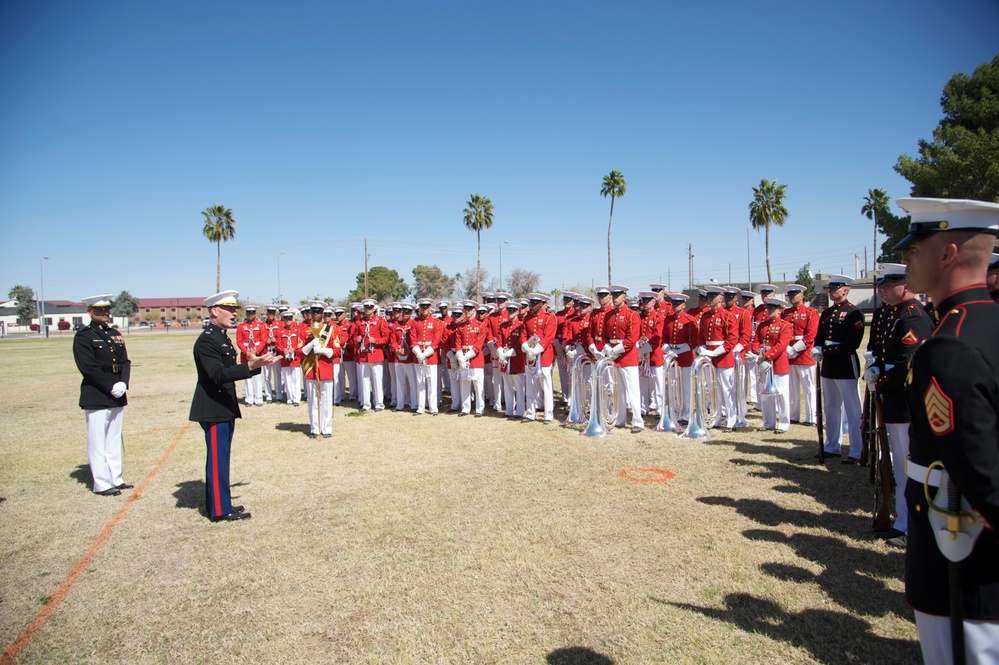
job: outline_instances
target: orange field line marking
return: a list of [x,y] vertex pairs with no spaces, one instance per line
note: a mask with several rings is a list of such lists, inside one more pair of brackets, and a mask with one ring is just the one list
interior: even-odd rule
[[[540,430],[546,435],[555,440],[568,446],[576,451],[591,455],[605,461],[622,467],[619,472],[619,477],[635,482],[665,482],[675,477],[675,472],[654,468],[630,468],[625,466],[623,462],[603,453],[577,445],[553,432],[545,430]],[[646,474],[645,476],[635,474]]]
[[104,527],[85,552],[59,584],[44,606],[0,658],[0,665],[11,665],[19,653],[30,644],[36,634],[44,625],[68,594],[71,588],[90,563],[135,501],[137,501],[145,488],[165,463],[179,443],[184,434],[192,424],[188,423],[182,427],[169,447],[160,459],[135,490],[126,502]]

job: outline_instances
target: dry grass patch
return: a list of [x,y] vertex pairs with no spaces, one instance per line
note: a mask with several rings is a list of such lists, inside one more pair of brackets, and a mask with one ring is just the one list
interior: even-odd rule
[[[127,482],[140,483],[178,437],[180,441],[18,662],[237,663],[518,663],[919,662],[915,630],[902,597],[903,554],[869,537],[867,469],[814,462],[814,430],[796,427],[784,438],[744,432],[694,443],[650,431],[591,440],[568,428],[513,422],[492,415],[479,419],[386,412],[349,417],[347,407],[336,408],[333,440],[308,440],[306,407],[275,405],[245,410],[233,443],[233,496],[255,514],[248,522],[212,525],[204,516],[204,442],[199,426],[185,427],[195,377],[191,355],[194,335],[127,337],[133,369],[125,420]],[[7,424],[0,449],[0,513],[4,525],[0,631],[5,646],[12,644],[81,555],[130,497],[98,498],[88,492],[83,413],[76,407],[78,382],[69,339],[3,341],[1,392]],[[665,482],[637,482],[621,477],[622,469],[660,469],[676,475]],[[651,472],[632,472],[634,479],[662,478]]]

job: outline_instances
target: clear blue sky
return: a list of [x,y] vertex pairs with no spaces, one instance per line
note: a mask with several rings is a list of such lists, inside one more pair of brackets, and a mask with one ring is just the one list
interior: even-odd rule
[[450,275],[475,266],[476,238],[461,222],[468,195],[481,192],[495,203],[495,226],[482,234],[482,267],[497,277],[501,242],[504,274],[517,267],[541,273],[543,289],[605,282],[609,200],[598,195],[602,179],[612,168],[624,172],[629,192],[614,205],[613,280],[637,290],[668,276],[674,289],[687,286],[687,243],[693,244],[695,281],[743,279],[758,281],[765,277],[762,233],[747,234],[752,185],[775,178],[788,186],[789,223],[771,233],[774,280],[810,261],[815,272],[855,272],[854,256],[873,249],[873,225],[858,212],[869,188],[884,187],[892,198],[908,196],[909,185],[891,169],[900,153],[914,154],[940,118],[939,95],[949,76],[993,59],[999,43],[999,5],[993,0],[873,0],[681,3],[564,1],[340,2],[78,0],[8,0],[0,4],[0,162],[0,290],[24,283],[38,289],[43,254],[45,298],[75,300],[95,293],[129,291],[137,297],[204,296],[215,291],[216,248],[203,237],[201,211],[217,202],[234,210],[236,239],[222,245],[222,284],[259,303],[277,297],[279,252],[281,291],[291,302],[316,293],[342,298],[355,285],[367,237],[371,266],[385,265],[410,282],[415,264],[437,265]]

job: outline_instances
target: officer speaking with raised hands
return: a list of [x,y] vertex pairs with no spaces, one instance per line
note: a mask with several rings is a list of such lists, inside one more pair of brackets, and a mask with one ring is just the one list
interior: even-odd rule
[[894,248],[903,250],[910,291],[929,294],[935,304],[940,323],[913,356],[906,391],[912,418],[906,492],[909,517],[906,557],[906,600],[914,609],[925,663],[999,663],[999,389],[999,346],[996,342],[999,313],[986,288],[986,275],[999,227],[999,203],[964,200],[915,198],[897,200],[898,205],[912,215],[908,235]]

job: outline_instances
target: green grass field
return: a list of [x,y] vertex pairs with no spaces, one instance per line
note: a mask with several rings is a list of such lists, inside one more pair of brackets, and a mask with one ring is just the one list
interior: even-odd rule
[[0,633],[7,663],[918,663],[919,651],[912,614],[903,601],[903,552],[870,537],[872,491],[864,467],[815,463],[815,429],[796,426],[783,438],[746,431],[694,442],[651,431],[592,439],[558,425],[383,412],[349,417],[350,407],[336,408],[333,440],[308,440],[306,409],[275,404],[246,410],[236,427],[232,467],[233,497],[254,514],[247,522],[213,524],[203,516],[205,443],[200,428],[186,421],[195,381],[191,334],[127,336],[133,367],[125,425],[125,480],[139,487],[118,497],[95,497],[89,490],[85,429],[70,338],[0,341],[0,388],[4,417],[0,450],[0,557]]

